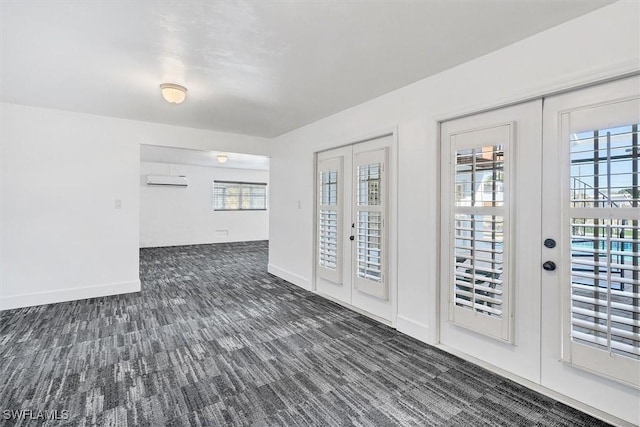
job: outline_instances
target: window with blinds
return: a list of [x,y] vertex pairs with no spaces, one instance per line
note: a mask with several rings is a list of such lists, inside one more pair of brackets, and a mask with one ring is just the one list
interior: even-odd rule
[[640,252],[639,165],[640,151],[638,139],[638,123],[614,128],[595,130],[572,135],[570,139],[570,221],[571,285],[570,295],[571,325],[571,341],[635,360],[640,360]]
[[504,252],[502,227],[504,222],[502,216],[488,215],[458,214],[455,218],[455,271],[454,275],[455,289],[454,296],[456,306],[465,307],[488,316],[502,317],[503,313],[502,301],[503,275],[503,256]]
[[354,153],[354,182],[353,231],[355,240],[352,248],[353,252],[353,280],[358,291],[385,300],[389,298],[388,282],[386,277],[387,259],[388,261],[387,242],[388,235],[385,227],[385,220],[387,213],[387,203],[389,195],[387,189],[387,178],[385,167],[388,157],[387,148],[368,151],[362,151]]
[[503,269],[504,243],[503,229],[504,221],[504,148],[500,145],[493,145],[455,151],[455,256],[454,287],[454,301],[457,306],[464,307],[487,316],[503,317],[502,299],[504,282]]
[[324,279],[339,284],[343,282],[342,273],[343,255],[341,237],[342,233],[343,209],[342,181],[343,177],[343,156],[324,159],[318,161],[317,190],[317,235],[316,239],[317,249],[317,274]]
[[451,205],[449,252],[449,321],[491,337],[507,341],[512,339],[512,318],[510,297],[508,228],[510,216],[508,199],[509,148],[513,137],[511,123],[451,135],[451,164],[449,187],[449,198]]
[[320,198],[319,202],[320,206],[319,225],[319,239],[318,262],[318,266],[337,271],[338,261],[338,170],[322,170],[319,179],[320,184],[319,193]]
[[358,238],[357,253],[357,269],[356,273],[358,277],[377,282],[382,282],[382,215],[378,209],[370,210],[362,210],[361,207],[379,207],[381,203],[381,177],[382,167],[381,162],[357,166],[357,234]]
[[214,200],[214,210],[219,211],[248,210],[267,210],[267,183],[261,183],[240,182],[228,181],[214,181],[214,188],[213,192]]

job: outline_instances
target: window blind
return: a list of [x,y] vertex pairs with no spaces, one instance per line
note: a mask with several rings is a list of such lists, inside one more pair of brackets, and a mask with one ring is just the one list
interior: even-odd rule
[[[357,262],[356,273],[358,277],[376,282],[382,282],[382,222],[381,199],[381,183],[382,163],[374,163],[357,166],[357,239]],[[366,207],[370,208],[366,210],[361,208]]]
[[333,270],[337,270],[338,262],[338,170],[324,170],[320,172],[319,180],[320,184],[319,193],[319,203],[320,207],[319,224],[319,239],[318,262],[321,267],[327,268]]
[[571,164],[570,183],[570,219],[571,259],[571,339],[575,342],[634,359],[640,359],[640,254],[639,171],[638,124],[607,129],[595,130],[572,135],[570,153]]
[[504,258],[504,217],[506,213],[504,199],[504,149],[502,145],[495,145],[455,150],[454,233],[454,257],[453,298],[456,306],[466,308],[480,314],[499,318],[503,316]]
[[318,161],[317,189],[317,238],[316,242],[317,252],[316,259],[318,276],[324,279],[337,284],[342,284],[342,266],[343,262],[342,235],[343,207],[342,203],[343,169],[343,156],[337,156],[324,159]]

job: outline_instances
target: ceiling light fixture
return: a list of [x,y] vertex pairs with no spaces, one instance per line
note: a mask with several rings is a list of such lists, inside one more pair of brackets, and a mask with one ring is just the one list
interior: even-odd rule
[[164,83],[160,85],[162,95],[165,100],[170,103],[175,104],[180,104],[185,100],[186,96],[187,89],[180,85],[169,83]]
[[217,160],[219,163],[223,163],[227,162],[228,158],[226,155],[220,154],[217,156]]

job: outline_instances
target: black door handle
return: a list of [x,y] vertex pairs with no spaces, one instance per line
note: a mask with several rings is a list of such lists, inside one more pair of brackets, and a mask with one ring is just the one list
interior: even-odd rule
[[548,238],[546,240],[545,238],[544,245],[545,247],[550,249],[555,248],[556,244],[556,242],[554,239]]
[[552,271],[556,270],[556,264],[552,261],[547,261],[543,263],[543,269],[547,271]]
[[353,236],[355,235],[352,235],[348,238],[352,241],[353,241],[355,237]]

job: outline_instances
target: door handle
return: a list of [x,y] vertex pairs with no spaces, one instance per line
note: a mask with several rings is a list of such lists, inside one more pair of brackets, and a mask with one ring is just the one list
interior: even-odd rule
[[354,240],[355,236],[354,235],[350,235],[349,239],[352,241]]
[[556,270],[556,264],[552,261],[547,261],[543,263],[543,269],[547,271],[552,271]]

